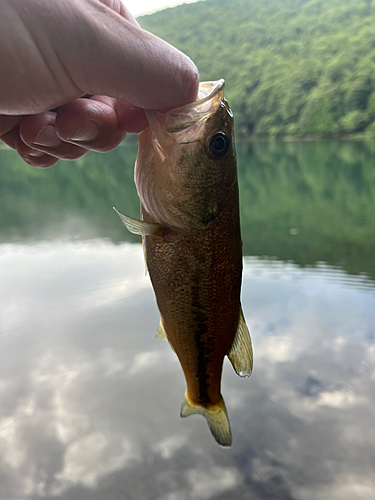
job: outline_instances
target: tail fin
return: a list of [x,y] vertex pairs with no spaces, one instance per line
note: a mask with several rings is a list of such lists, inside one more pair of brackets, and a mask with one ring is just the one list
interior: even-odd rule
[[189,400],[185,392],[185,398],[181,408],[181,417],[186,417],[193,414],[199,414],[205,416],[211,432],[215,439],[221,446],[230,447],[232,442],[232,438],[230,426],[225,404],[223,398],[219,404],[206,407],[195,405],[191,402]]

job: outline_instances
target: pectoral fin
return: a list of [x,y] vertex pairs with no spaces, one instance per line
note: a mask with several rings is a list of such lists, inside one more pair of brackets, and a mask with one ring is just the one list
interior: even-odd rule
[[219,404],[206,407],[195,405],[191,402],[185,393],[185,399],[181,408],[181,417],[186,417],[193,414],[199,414],[205,416],[211,432],[215,439],[221,446],[230,447],[232,442],[232,438],[230,426],[225,404],[223,398]]
[[146,222],[135,219],[127,216],[118,211],[114,206],[113,208],[117,213],[125,226],[131,233],[144,236],[155,235],[162,235],[166,229],[160,224],[151,222]]
[[236,373],[242,377],[250,376],[253,366],[253,356],[252,345],[249,331],[246,324],[241,307],[239,321],[237,331],[232,345],[227,355]]

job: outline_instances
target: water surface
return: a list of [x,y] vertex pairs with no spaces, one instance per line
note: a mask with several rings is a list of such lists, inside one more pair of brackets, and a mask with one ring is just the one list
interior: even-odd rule
[[159,319],[153,292],[145,273],[140,239],[126,232],[111,206],[137,217],[139,206],[132,180],[136,144],[129,142],[108,155],[94,155],[41,172],[23,164],[12,151],[0,151],[0,500],[67,500],[116,499],[189,500],[201,499],[372,500],[375,496],[375,202],[375,144],[368,143],[238,144],[244,254],[243,309],[252,333],[255,354],[254,373],[249,379],[240,379],[225,362],[222,389],[232,425],[233,445],[229,451],[216,445],[202,416],[181,419],[178,414],[185,388],[182,372],[176,357],[166,342],[154,338]]

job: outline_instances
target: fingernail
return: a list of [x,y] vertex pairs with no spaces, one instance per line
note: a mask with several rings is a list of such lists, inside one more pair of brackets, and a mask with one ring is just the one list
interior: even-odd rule
[[47,126],[43,127],[37,136],[34,142],[34,144],[41,146],[47,147],[51,147],[51,148],[59,146],[62,142],[59,138],[56,133],[55,127],[51,125],[45,125]]
[[75,133],[70,139],[70,140],[77,141],[86,141],[84,142],[90,141],[94,139],[98,136],[99,132],[99,128],[96,122],[90,120],[87,124],[75,132]]
[[29,153],[29,156],[36,157],[40,157],[44,155],[46,153],[39,151],[35,150],[31,150]]

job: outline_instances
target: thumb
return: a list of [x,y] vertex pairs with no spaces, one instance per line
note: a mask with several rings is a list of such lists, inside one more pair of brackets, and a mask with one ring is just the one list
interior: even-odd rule
[[12,0],[12,2],[0,2],[0,114],[13,115],[35,114],[60,106],[86,94],[104,95],[123,100],[138,107],[154,109],[173,108],[195,100],[198,86],[198,69],[188,57],[161,39],[141,29],[119,0],[70,0],[66,3],[59,0]]
[[83,94],[105,95],[124,100],[136,106],[151,109],[173,108],[196,100],[199,77],[195,64],[184,54],[161,39],[142,29],[122,6],[119,13],[105,4],[114,4],[113,0],[80,2],[79,24],[69,30],[71,39],[78,43],[82,50],[73,52],[69,67],[77,87],[81,89]]

